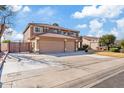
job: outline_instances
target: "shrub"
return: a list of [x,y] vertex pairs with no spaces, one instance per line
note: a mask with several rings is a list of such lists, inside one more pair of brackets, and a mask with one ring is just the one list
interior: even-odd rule
[[85,50],[83,51],[88,50],[89,46],[88,45],[84,45],[80,48],[77,49],[80,51],[82,51]]
[[3,40],[2,43],[10,43],[12,41],[8,40]]
[[121,49],[121,46],[119,45],[115,45],[110,48],[116,48]]
[[87,50],[89,46],[87,45],[83,45],[83,50]]
[[86,52],[88,52],[87,48],[85,51]]
[[78,51],[82,51],[84,49],[82,48],[78,48]]
[[110,51],[113,52],[120,52],[120,49],[118,48],[110,48]]

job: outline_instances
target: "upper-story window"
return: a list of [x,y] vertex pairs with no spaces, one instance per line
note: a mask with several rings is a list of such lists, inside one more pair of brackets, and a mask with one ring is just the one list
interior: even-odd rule
[[78,34],[76,33],[74,33],[74,36],[78,36]]
[[43,30],[43,32],[46,32],[44,33],[49,32],[49,28],[48,27],[44,27]]
[[44,27],[44,31],[47,32],[49,31],[49,28],[48,27]]
[[57,33],[60,34],[62,33],[60,32],[62,32],[59,28]]
[[64,35],[64,33],[65,32],[61,31],[61,34]]
[[55,29],[54,31],[53,29],[53,33],[58,33],[58,30]]
[[78,34],[74,32],[70,32],[69,35],[72,36],[76,37],[77,35]]
[[68,32],[64,32],[64,35],[68,35]]
[[34,27],[34,32],[37,33],[43,33],[43,28],[41,27]]
[[44,27],[45,30],[49,30],[49,28],[48,27]]
[[58,30],[54,29],[49,29],[49,31],[47,32],[54,33],[58,33]]

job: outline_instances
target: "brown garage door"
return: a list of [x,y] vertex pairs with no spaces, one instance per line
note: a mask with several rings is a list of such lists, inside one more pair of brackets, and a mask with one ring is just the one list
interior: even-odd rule
[[66,51],[70,52],[75,51],[75,42],[73,41],[67,41],[66,44]]
[[45,53],[51,53],[60,52],[64,52],[64,41],[60,40],[62,41],[58,40],[60,41],[55,40],[57,41],[53,40],[55,41],[49,40],[43,40],[41,41],[40,42],[40,52]]

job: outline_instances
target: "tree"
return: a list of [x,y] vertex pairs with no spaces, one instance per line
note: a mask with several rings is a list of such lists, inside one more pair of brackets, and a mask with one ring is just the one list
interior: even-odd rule
[[11,20],[14,14],[14,11],[13,13],[9,6],[1,5],[0,6],[0,35],[1,33],[0,38],[7,27],[8,29],[9,27],[12,23],[12,20]]
[[124,49],[124,40],[121,40],[120,44],[123,49]]
[[104,35],[100,38],[99,42],[101,46],[107,46],[108,50],[109,50],[112,45],[114,45],[115,39],[116,41],[116,37],[113,35]]
[[59,26],[59,24],[58,23],[54,23],[51,25],[55,26]]
[[5,10],[6,8],[6,6],[4,5],[0,5],[0,10]]
[[4,5],[0,5],[0,39],[5,28],[5,19],[3,13],[6,9],[6,6]]
[[[9,29],[9,27],[12,23],[12,18],[14,14],[10,8],[9,6],[4,5],[0,5],[0,44],[1,42],[1,38],[4,32],[8,27]],[[1,45],[0,47],[1,48]],[[2,49],[0,49],[0,50],[1,50]]]

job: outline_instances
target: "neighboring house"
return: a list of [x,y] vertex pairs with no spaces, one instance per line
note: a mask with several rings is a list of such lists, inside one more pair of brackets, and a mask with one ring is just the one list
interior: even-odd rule
[[87,36],[82,36],[79,38],[80,40],[79,46],[82,47],[84,45],[88,45],[91,49],[96,50],[98,49],[99,45],[99,38],[95,37]]
[[115,45],[120,45],[121,41],[122,40],[115,40],[115,44],[114,42]]
[[35,52],[43,53],[58,52],[70,52],[77,51],[78,45],[78,43],[79,31],[77,31],[65,28],[59,26],[55,26],[47,24],[35,23],[29,23],[24,32],[23,31],[24,37],[24,42],[30,42],[32,46],[32,51]]

